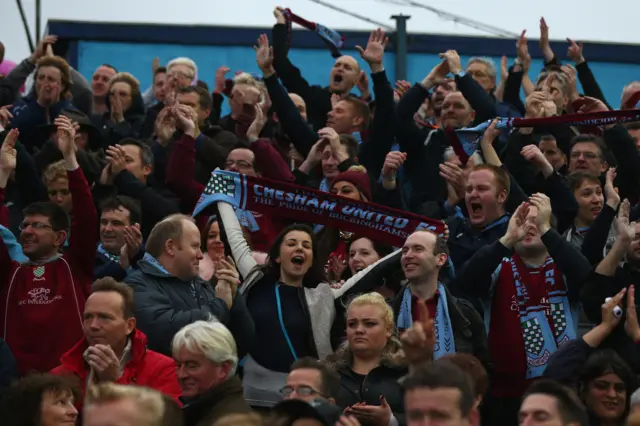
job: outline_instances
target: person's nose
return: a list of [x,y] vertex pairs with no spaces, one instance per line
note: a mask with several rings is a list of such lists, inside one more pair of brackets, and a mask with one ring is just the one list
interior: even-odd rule
[[176,374],[178,379],[184,379],[188,377],[188,375],[186,372],[185,366],[177,366],[176,369]]
[[617,393],[613,385],[608,388],[607,395],[607,397],[610,399],[616,399],[617,397]]
[[78,415],[78,411],[74,405],[70,402],[69,402],[67,406],[67,415],[71,417],[76,418]]

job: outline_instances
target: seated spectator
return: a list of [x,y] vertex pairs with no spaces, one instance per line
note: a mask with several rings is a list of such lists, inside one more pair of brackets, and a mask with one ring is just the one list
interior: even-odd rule
[[136,267],[137,261],[141,259],[144,253],[144,249],[142,245],[142,236],[139,229],[141,217],[140,209],[135,200],[122,195],[106,199],[100,206],[100,243],[97,249],[97,254],[94,272],[94,280],[108,276],[118,280],[123,280],[127,273],[132,268]]
[[519,411],[519,425],[539,424],[541,418],[545,419],[546,423],[564,426],[587,426],[596,424],[590,422],[588,418],[583,405],[573,390],[554,381],[548,380],[539,380],[530,386],[525,393]]
[[74,405],[81,400],[81,395],[76,383],[72,379],[48,374],[32,374],[13,383],[3,396],[0,405],[0,414],[4,426],[39,426],[50,425],[75,424],[78,418],[78,411]]
[[357,297],[350,302],[347,309],[347,343],[327,358],[326,362],[339,373],[341,386],[336,398],[336,404],[348,414],[355,416],[362,424],[391,424],[394,417],[399,424],[404,424],[404,416],[403,393],[398,380],[408,374],[408,364],[402,351],[400,341],[394,337],[394,329],[393,310],[379,293],[369,293]]
[[418,426],[430,421],[435,418],[440,419],[447,419],[447,424],[454,426],[474,426],[479,424],[479,414],[475,405],[475,399],[474,390],[468,375],[450,362],[445,361],[435,363],[419,369],[412,373],[402,384],[405,391],[404,400],[404,406],[407,426]]
[[175,406],[175,402],[166,398],[159,392],[147,387],[109,383],[102,383],[88,388],[83,413],[83,426],[102,426],[107,425],[130,426],[182,426],[182,421]]
[[287,377],[285,386],[280,391],[284,400],[293,399],[299,399],[309,402],[319,399],[325,399],[330,402],[335,403],[335,399],[340,391],[340,376],[329,366],[311,357],[304,357],[298,359],[292,364],[291,369]]
[[236,344],[230,332],[223,324],[216,322],[197,321],[182,328],[174,337],[172,343],[172,350],[178,377],[182,391],[183,413],[186,426],[210,425],[226,415],[234,413],[248,413],[252,410],[244,399],[241,380],[235,375],[238,362]]
[[125,72],[121,72],[112,77],[109,82],[108,93],[106,100],[108,111],[101,115],[92,116],[92,120],[96,127],[101,131],[103,139],[104,147],[112,146],[118,144],[122,139],[139,137],[145,114],[145,112],[138,80],[132,75]]
[[200,233],[191,217],[182,215],[171,215],[157,224],[152,230],[146,243],[146,252],[143,259],[138,262],[139,269],[128,275],[124,281],[134,289],[136,306],[136,318],[139,329],[146,334],[149,340],[149,348],[166,355],[171,355],[171,341],[176,333],[185,326],[199,320],[206,320],[213,316],[229,327],[238,345],[240,353],[246,352],[253,345],[254,331],[254,324],[245,304],[244,297],[237,293],[238,273],[229,263],[223,269],[216,272],[217,281],[215,288],[209,283],[198,277],[199,263],[202,258]]
[[[12,349],[18,363],[20,375],[33,370],[44,372],[56,366],[61,355],[74,345],[83,335],[81,309],[90,291],[97,243],[98,220],[89,188],[76,159],[74,147],[74,128],[68,118],[61,116],[54,122],[58,127],[60,148],[63,153],[72,200],[72,209],[75,213],[70,226],[69,216],[56,204],[49,202],[31,204],[25,210],[19,239],[25,256],[30,260],[24,264],[14,261],[4,242],[0,244],[0,282],[4,283],[2,295],[2,304],[5,308],[0,329],[4,330],[3,338]],[[14,147],[18,131],[10,131],[0,150],[0,206],[3,202],[5,186],[9,175],[16,165]],[[68,250],[60,254],[68,236]],[[65,329],[64,333],[57,332],[61,326]]]
[[98,280],[93,284],[92,293],[87,299],[84,309],[83,324],[85,337],[61,357],[59,366],[50,372],[59,375],[73,375],[80,380],[83,395],[86,388],[98,383],[109,382],[150,387],[176,399],[181,394],[172,359],[151,350],[147,350],[147,339],[143,332],[136,329],[136,320],[134,316],[134,306],[133,291],[127,286],[108,277]]

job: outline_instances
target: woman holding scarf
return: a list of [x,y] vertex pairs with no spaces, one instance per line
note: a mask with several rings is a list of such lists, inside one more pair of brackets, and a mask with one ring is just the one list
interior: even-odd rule
[[[282,399],[279,390],[284,386],[291,363],[297,359],[306,356],[323,359],[333,351],[332,341],[336,341],[345,330],[334,326],[334,322],[346,299],[353,294],[369,291],[375,286],[378,262],[369,266],[352,277],[339,289],[331,288],[324,278],[323,264],[319,263],[316,238],[311,228],[305,225],[295,224],[284,229],[276,239],[268,254],[267,265],[260,266],[255,262],[232,206],[218,201],[219,221],[222,225],[238,269],[243,278],[240,292],[244,295],[249,310],[255,321],[257,338],[244,363],[244,386],[245,398],[253,407],[270,407]],[[365,275],[370,275],[371,279],[361,280]]]

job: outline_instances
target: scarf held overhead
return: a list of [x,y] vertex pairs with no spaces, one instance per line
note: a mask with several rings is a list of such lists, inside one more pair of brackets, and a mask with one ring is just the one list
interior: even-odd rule
[[229,171],[215,170],[193,212],[193,216],[204,213],[217,202],[225,202],[239,209],[255,211],[276,217],[290,219],[297,222],[317,223],[362,235],[382,243],[400,247],[411,233],[417,230],[428,230],[442,236],[444,231],[444,222],[370,203],[349,199],[332,194],[287,183],[243,175]]
[[[640,109],[634,109],[632,110],[616,110],[579,114],[566,114],[552,117],[532,118],[498,118],[497,129],[502,129],[506,131],[515,128],[560,125],[587,127],[609,125],[619,123],[625,123],[635,121],[640,121]],[[491,123],[491,120],[470,128],[454,129],[447,129],[447,135],[455,152],[463,163],[476,151],[485,131]]]
[[335,31],[321,24],[309,21],[291,12],[291,9],[285,9],[284,14],[287,24],[289,43],[292,35],[292,23],[294,22],[309,30],[313,31],[324,41],[331,52],[333,57],[336,58],[342,56],[340,50],[343,46],[345,38]]

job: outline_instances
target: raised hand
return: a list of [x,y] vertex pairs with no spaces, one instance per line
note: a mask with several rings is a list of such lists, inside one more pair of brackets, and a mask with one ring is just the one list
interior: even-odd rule
[[552,60],[554,56],[554,52],[551,48],[549,40],[549,28],[543,16],[540,19],[540,43],[539,45],[544,57],[545,61],[548,62]]
[[365,100],[365,101],[369,99],[371,97],[370,93],[369,84],[369,80],[366,72],[362,71],[361,72],[356,85],[361,94],[361,99]]
[[226,74],[230,71],[229,67],[223,65],[218,68],[215,74],[215,78],[214,93],[218,94],[222,94],[225,90],[225,86]]
[[38,43],[35,50],[29,59],[32,64],[35,64],[40,58],[44,57],[47,53],[47,46],[54,44],[57,40],[57,36],[53,35],[47,35],[42,38]]
[[[167,106],[161,110],[156,119],[155,126],[155,131],[157,138],[158,143],[163,146],[167,145],[171,139],[176,130],[176,119],[172,112],[172,107]],[[174,105],[175,108],[175,102]]]
[[617,240],[624,244],[625,247],[629,247],[635,238],[636,232],[636,222],[630,222],[630,203],[626,198],[620,206],[618,214],[614,223],[617,234]]
[[507,230],[504,236],[500,238],[501,244],[507,248],[511,249],[526,236],[525,227],[526,219],[529,209],[529,203],[523,202],[516,210],[511,217],[508,226]]
[[582,114],[583,113],[591,113],[598,112],[609,111],[609,108],[600,100],[596,98],[584,96],[579,99],[582,101],[582,104],[577,112]]
[[522,63],[529,57],[528,44],[526,34],[526,30],[523,30],[516,44],[517,57]]
[[498,119],[494,119],[485,131],[483,135],[482,143],[486,143],[490,146],[492,146],[495,140],[500,136],[501,130],[496,128],[498,123]]
[[583,45],[580,40],[577,44],[571,39],[567,38],[569,45],[567,53],[567,56],[574,61],[575,64],[578,65],[586,61],[583,55]]
[[448,196],[447,200],[450,206],[453,207],[463,200],[465,195],[465,190],[466,180],[463,171],[457,164],[450,162],[447,162],[440,164],[440,176],[447,182],[448,188]]
[[190,107],[186,105],[175,104],[172,109],[172,114],[176,119],[176,127],[181,130],[186,134],[192,137],[195,137],[197,127],[197,120],[195,111]]
[[255,116],[252,123],[249,127],[247,131],[246,135],[249,141],[253,141],[257,140],[265,125],[267,121],[267,117],[260,105],[254,105],[255,112]]
[[155,76],[156,72],[160,66],[160,59],[159,57],[155,57],[152,61],[152,66],[151,64],[152,72],[152,76]]
[[526,108],[525,117],[528,118],[537,118],[542,117],[543,112],[542,105],[547,99],[548,95],[541,91],[534,91],[526,97],[525,104],[525,110]]
[[617,175],[615,167],[611,167],[607,170],[604,189],[606,203],[613,209],[616,210],[620,204],[621,199],[618,193],[618,188],[614,187],[614,182]]
[[602,314],[602,319],[601,324],[605,326],[609,330],[613,330],[617,326],[621,319],[621,316],[616,315],[614,312],[615,306],[621,307],[621,303],[627,289],[623,288],[618,294],[611,298],[607,301],[603,303],[601,312]]
[[267,77],[274,74],[275,70],[273,67],[273,59],[274,61],[273,50],[269,43],[268,38],[266,34],[261,34],[257,41],[258,45],[253,47],[256,53],[256,61],[264,76]]
[[540,193],[534,193],[530,198],[529,203],[537,208],[538,212],[536,219],[536,223],[541,235],[545,233],[551,226],[550,224],[551,220],[551,215],[552,211],[549,197],[547,195]]
[[447,59],[435,66],[420,84],[428,90],[435,86],[440,84],[444,82],[447,76],[450,72],[449,63]]
[[226,302],[229,308],[231,308],[239,283],[240,283],[239,274],[233,261],[229,256],[227,259],[221,259],[216,267],[215,274],[217,281],[215,290],[216,292],[216,297],[221,298]]
[[62,153],[65,159],[75,155],[76,148],[75,143],[75,129],[72,122],[67,116],[60,115],[54,119],[54,123],[57,129],[58,147]]
[[505,82],[507,79],[509,74],[508,67],[508,60],[507,56],[503,56],[501,57],[500,68],[500,77],[502,82]]
[[394,98],[397,103],[403,95],[411,88],[411,84],[408,81],[404,80],[397,80],[396,83],[394,91]]
[[387,154],[382,170],[382,176],[383,180],[395,181],[398,169],[405,163],[407,156],[407,153],[397,151],[392,151]]
[[462,71],[461,60],[456,50],[449,50],[439,55],[439,56],[446,61],[448,65],[449,71],[455,75]]
[[121,145],[114,145],[107,148],[106,156],[109,161],[109,170],[110,174],[114,177],[118,175],[121,172],[126,169],[126,153]]
[[363,423],[379,426],[386,426],[388,425],[392,415],[391,409],[383,395],[380,395],[380,405],[368,405],[363,402],[354,405],[345,409],[345,414],[354,416]]
[[572,103],[579,97],[577,86],[577,71],[572,65],[568,64],[566,65],[562,65],[561,68],[567,79],[566,90],[569,98],[569,102]]
[[12,172],[15,168],[17,164],[17,152],[15,148],[16,143],[19,135],[18,129],[14,128],[8,132],[2,145],[0,148],[0,167],[3,171],[8,173]]
[[273,11],[274,16],[276,19],[277,24],[284,24],[286,23],[286,19],[284,15],[284,9],[281,7],[275,7]]
[[627,334],[632,340],[634,342],[638,342],[640,339],[640,328],[638,320],[636,307],[635,300],[635,285],[631,285],[628,289],[627,296],[627,300],[626,319],[624,327]]
[[12,107],[12,105],[8,105],[0,107],[0,126],[4,127],[8,126],[10,121],[13,117],[13,116],[10,110]]
[[523,147],[521,151],[521,155],[528,161],[535,165],[542,171],[544,177],[550,176],[554,171],[553,167],[541,151],[538,146],[531,144]]
[[340,142],[340,137],[336,131],[332,128],[326,127],[318,130],[318,135],[322,138],[328,140],[331,147],[332,153],[335,155],[339,162],[345,161],[348,157],[348,155]]
[[131,265],[131,261],[139,251],[142,245],[143,240],[139,224],[135,224],[130,226],[125,226],[124,231],[124,240],[125,244],[122,246],[120,254],[120,264],[123,269],[128,269]]
[[87,362],[96,375],[97,379],[101,382],[115,382],[120,376],[120,361],[110,346],[106,345],[98,344],[88,348],[85,353],[85,358]]
[[371,67],[373,73],[381,71],[383,62],[384,52],[389,42],[388,38],[382,30],[379,28],[371,32],[366,48],[365,50],[360,46],[356,46],[356,48],[359,52],[361,56]]

